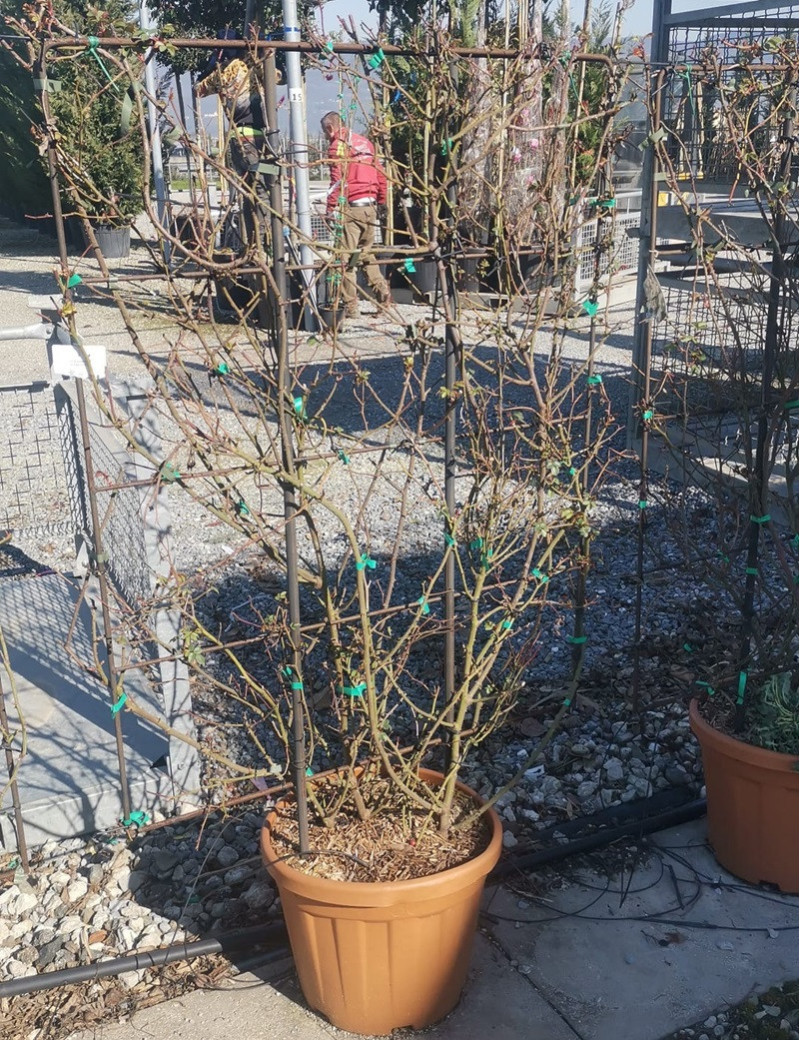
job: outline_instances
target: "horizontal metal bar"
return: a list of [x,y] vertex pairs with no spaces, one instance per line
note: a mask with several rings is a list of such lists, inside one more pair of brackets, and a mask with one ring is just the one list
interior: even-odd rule
[[[332,54],[375,54],[379,52],[386,56],[423,56],[439,53],[431,48],[400,47],[390,44],[332,43],[322,40],[318,42],[269,40],[252,41],[211,38],[169,38],[167,42],[173,47],[180,49],[214,50],[218,49],[252,51],[263,55],[272,50],[321,54],[321,44],[325,46],[325,58]],[[453,47],[447,49],[447,53],[458,57],[514,59],[523,53],[516,49],[483,47]],[[69,48],[90,48],[89,38],[75,35],[75,37],[58,37],[45,42],[45,50]],[[143,40],[127,37],[101,37],[95,45],[107,49],[142,47]],[[586,52],[577,52],[571,55],[571,61],[601,64],[612,67],[609,55]]]
[[[729,17],[744,14],[755,13],[759,11],[770,12],[778,12],[787,8],[794,9],[795,5],[776,3],[772,0],[743,0],[743,2],[733,4],[673,13],[664,17],[664,24],[669,27],[680,26],[691,26],[705,23],[709,21],[716,22]],[[797,22],[796,18],[792,24],[796,26]]]

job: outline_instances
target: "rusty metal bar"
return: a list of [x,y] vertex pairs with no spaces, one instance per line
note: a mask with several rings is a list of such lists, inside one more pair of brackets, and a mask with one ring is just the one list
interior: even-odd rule
[[[386,56],[422,56],[430,53],[430,48],[402,47],[387,43],[370,44],[318,41],[245,40],[210,38],[188,38],[176,37],[167,39],[170,45],[179,48],[209,50],[221,49],[246,51],[262,57],[271,51],[287,51],[321,54],[324,45],[326,58],[330,53],[348,55],[375,54],[380,51]],[[518,49],[482,47],[453,47],[448,50],[453,56],[468,58],[498,58],[513,59],[521,53]],[[113,37],[99,38],[99,46],[107,49],[124,48],[138,48],[149,46],[152,40],[161,39],[157,34],[147,40],[125,37]],[[72,37],[55,37],[48,42],[48,49],[87,48],[91,45],[88,37],[76,35]],[[609,55],[589,52],[577,52],[571,56],[573,62],[589,62],[614,67]]]
[[16,829],[17,846],[23,868],[27,874],[30,868],[20,797],[13,752],[11,748],[11,743],[7,713],[5,707],[5,695],[3,690],[2,677],[0,675],[0,727],[4,736],[3,742]]
[[[107,676],[112,710],[117,702],[118,686],[110,613],[108,580],[103,550],[93,462],[83,379],[77,379],[76,387],[88,499],[92,530],[88,534],[92,544],[92,566],[98,578],[107,660]],[[39,95],[44,118],[47,138],[47,159],[62,276],[64,300],[71,303],[71,291],[68,285],[69,265],[60,196],[55,139],[53,135],[48,91],[44,88]],[[130,818],[131,806],[120,711],[112,712],[119,772],[121,802],[125,819]],[[43,42],[37,63],[37,72],[40,82],[46,82],[46,41]],[[71,338],[76,336],[74,313],[69,313],[68,322]]]

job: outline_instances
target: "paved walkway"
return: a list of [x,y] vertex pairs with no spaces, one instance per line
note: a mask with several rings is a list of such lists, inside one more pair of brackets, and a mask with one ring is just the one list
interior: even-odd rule
[[[747,885],[721,871],[705,844],[704,819],[652,835],[650,854],[634,863],[634,853],[619,846],[602,854],[611,880],[563,862],[564,883],[535,902],[536,875],[522,876],[488,890],[469,983],[461,1003],[447,1019],[423,1033],[405,1032],[401,1036],[451,1040],[661,1040],[679,1028],[698,1022],[718,1009],[797,976],[797,899]],[[73,1040],[289,1040],[345,1040],[349,1037],[306,1008],[290,967],[279,973],[272,966],[271,974],[243,973],[218,990],[196,992],[136,1014],[129,1022],[111,1025]]]

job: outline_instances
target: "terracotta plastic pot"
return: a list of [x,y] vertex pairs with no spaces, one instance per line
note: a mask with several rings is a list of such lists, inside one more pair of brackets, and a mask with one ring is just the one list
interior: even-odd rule
[[[382,1035],[401,1027],[423,1028],[446,1016],[458,1002],[469,968],[480,902],[485,880],[500,856],[503,829],[494,811],[486,813],[492,829],[489,845],[479,856],[459,866],[428,877],[395,882],[344,882],[311,877],[278,860],[270,837],[276,814],[270,814],[262,831],[261,846],[265,865],[277,884],[301,988],[308,1004],[339,1028],[364,1035]],[[420,776],[433,786],[442,783],[442,774],[422,769]],[[458,786],[480,805],[480,797],[469,788]]]
[[690,725],[700,744],[707,792],[707,816],[709,841],[720,864],[736,876],[753,883],[772,882],[785,892],[798,892],[798,757],[753,746],[721,733],[708,724],[700,714],[697,701],[693,700],[690,706]]

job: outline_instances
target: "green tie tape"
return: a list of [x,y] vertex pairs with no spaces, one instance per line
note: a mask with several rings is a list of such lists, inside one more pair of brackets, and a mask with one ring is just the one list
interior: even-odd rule
[[745,570],[746,575],[758,576],[758,568],[754,567],[747,567]]
[[373,71],[378,69],[383,62],[385,58],[383,50],[379,48],[375,55],[369,58],[367,64]]
[[302,419],[306,419],[305,404],[302,396],[298,396],[293,399],[293,409],[296,415]]
[[165,462],[162,467],[161,474],[162,480],[169,482],[180,480],[181,476],[180,471],[170,462]]
[[445,531],[444,534],[445,545],[448,547],[456,547],[456,541],[448,531]]
[[741,705],[744,700],[745,691],[747,680],[747,674],[744,670],[740,672],[737,694],[737,699],[736,701],[737,705]]
[[758,517],[754,515],[750,515],[750,521],[756,524],[761,525],[765,524],[769,522],[771,518],[771,514],[766,514],[766,515]]
[[133,99],[130,92],[126,92],[122,102],[120,113],[120,130],[122,135],[126,135],[130,128],[130,124],[133,111]]
[[581,636],[566,636],[566,642],[574,645],[578,645],[586,643],[588,638],[585,634]]
[[701,680],[696,680],[695,685],[705,689],[710,697],[714,697],[715,693],[714,689],[708,682]]
[[129,827],[133,826],[140,827],[145,825],[151,820],[148,814],[139,810],[132,811],[128,817],[121,820],[122,825],[125,827]]
[[74,272],[69,278],[67,282],[67,289],[71,289],[83,283],[82,277],[78,274]]
[[308,777],[313,777],[314,773],[312,769],[308,766],[305,771],[305,776]]
[[282,674],[288,682],[291,689],[297,691],[303,691],[303,682],[295,677],[295,672],[292,666],[287,665],[282,670]]
[[34,78],[33,83],[34,89],[41,92],[48,92],[52,93],[61,92],[62,84],[60,80],[51,80],[47,78],[42,79]]
[[592,317],[596,315],[600,305],[595,301],[589,300],[585,300],[582,305],[582,307],[586,314]]
[[448,138],[447,140],[442,142],[441,149],[441,155],[444,157],[448,155],[452,151],[453,147],[453,139]]
[[250,515],[250,511],[244,500],[239,500],[236,506],[236,509],[239,515],[244,516]]
[[87,49],[97,62],[100,68],[116,93],[120,93],[118,88],[97,50],[99,46],[100,42],[99,38],[94,36],[89,36],[88,39]]
[[343,462],[343,464],[347,465],[350,463],[350,459],[348,455],[343,451],[345,450],[340,449],[337,454],[338,459]]
[[376,561],[367,554],[362,554],[360,558],[356,563],[356,569],[359,571],[363,571],[366,567],[373,570],[377,567]]
[[656,144],[663,140],[666,136],[666,132],[662,127],[659,130],[652,133],[639,145],[639,150],[643,150],[650,144]]
[[112,717],[116,716],[123,707],[127,701],[127,693],[123,692],[121,695],[111,707],[111,713]]
[[339,688],[341,693],[354,698],[358,698],[362,697],[367,688],[366,683],[363,682],[353,686],[343,686]]
[[783,406],[785,410],[793,410],[797,409],[800,403],[797,399],[788,402]]
[[646,509],[648,505],[648,501],[645,499],[641,499],[643,500],[639,500],[638,505],[639,509],[642,510]]
[[416,602],[417,605],[421,606],[421,611],[422,615],[426,615],[430,614],[430,607],[425,597],[421,596]]
[[413,259],[409,257],[405,259],[404,263],[404,267],[406,271],[410,273],[415,273],[416,269]]
[[506,619],[502,621],[501,625],[501,629],[506,630],[510,630],[513,625],[513,620]]
[[538,568],[534,568],[531,572],[531,576],[537,578],[542,584],[546,584],[550,580],[549,576]]
[[587,377],[587,385],[591,386],[596,385],[600,385],[603,381],[602,375],[591,375]]
[[483,552],[484,543],[483,538],[479,537],[470,542],[469,549],[476,553],[480,553],[480,564],[482,568],[486,568],[493,557],[493,550],[489,549]]
[[649,409],[643,412],[643,420],[648,421],[653,419],[654,414],[653,410]]
[[221,376],[229,374],[230,369],[226,361],[221,361],[214,367],[213,372]]
[[694,648],[692,644],[688,642],[687,642],[683,644],[683,649],[688,653],[692,653],[694,652]]

